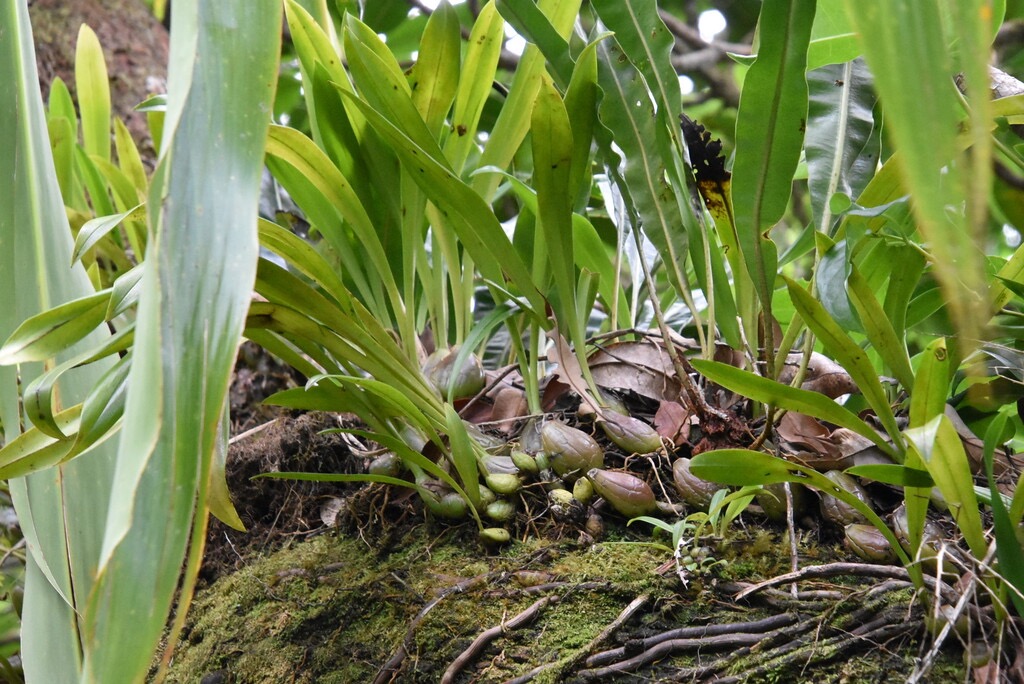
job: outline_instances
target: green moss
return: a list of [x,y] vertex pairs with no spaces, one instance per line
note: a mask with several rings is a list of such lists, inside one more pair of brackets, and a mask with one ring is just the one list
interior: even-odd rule
[[[682,588],[673,571],[662,577],[653,571],[671,557],[664,550],[638,543],[603,543],[584,549],[564,544],[546,547],[543,542],[516,543],[490,555],[478,546],[473,527],[441,530],[423,524],[380,548],[350,537],[324,535],[262,558],[200,592],[176,655],[169,682],[195,682],[213,670],[229,670],[237,684],[285,681],[339,683],[371,680],[404,639],[410,624],[423,607],[443,591],[471,578],[487,575],[488,581],[443,598],[417,626],[400,682],[437,682],[446,668],[482,631],[508,621],[543,596],[559,596],[532,623],[503,634],[474,659],[474,666],[458,681],[502,682],[546,663],[555,663],[536,682],[560,682],[561,670],[576,671],[594,639],[641,593],[651,596],[645,611],[633,619],[627,631],[655,633],[680,626],[759,619],[768,611],[734,604],[713,588],[721,579],[763,577],[768,572],[788,570],[788,554],[756,537],[741,545],[715,550],[717,558],[730,554],[731,564]],[[908,673],[918,646],[912,645],[892,653],[861,654],[802,674],[816,681],[859,681],[882,668]],[[511,573],[526,569],[543,573],[544,582],[561,583],[540,593],[528,591],[513,581]],[[692,659],[676,656],[643,675],[650,678],[696,662]],[[733,674],[752,673],[765,664],[754,655],[736,665]],[[785,668],[770,671],[759,681],[791,681],[794,674]],[[872,662],[859,677],[851,674],[852,662]],[[885,597],[888,602],[907,602],[910,595]]]

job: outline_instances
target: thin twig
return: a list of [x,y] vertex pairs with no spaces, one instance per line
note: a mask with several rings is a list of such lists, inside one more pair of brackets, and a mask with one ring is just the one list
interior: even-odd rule
[[573,658],[566,663],[555,662],[543,664],[520,676],[505,682],[505,684],[525,684],[531,681],[540,674],[558,666],[562,673],[571,671],[589,654],[614,635],[627,621],[650,601],[650,594],[643,594],[635,599],[621,611],[619,615],[610,623]]
[[445,589],[423,607],[409,625],[402,642],[374,678],[373,684],[384,684],[394,681],[404,661],[414,644],[414,639],[416,632],[428,613],[444,599],[452,594],[461,593],[480,585],[501,574],[501,571],[493,571],[465,580]]
[[[893,579],[911,582],[910,573],[904,568],[895,566],[873,565],[864,563],[838,562],[816,566],[809,566],[797,571],[780,575],[745,588],[737,593],[734,598],[740,600],[745,598],[764,589],[803,579],[832,577],[845,575],[883,579]],[[938,582],[935,578],[928,576],[923,576],[923,583],[930,589],[938,589],[953,593],[953,588],[943,582]]]
[[774,630],[791,626],[797,622],[797,616],[787,613],[755,621],[687,627],[671,630],[639,641],[635,646],[623,647],[597,653],[586,659],[587,668],[597,668],[619,660],[625,656],[627,650],[636,650],[637,646],[646,651],[666,641],[689,641],[715,638],[733,633],[760,634],[764,635]]
[[492,641],[508,632],[526,624],[536,618],[547,605],[558,602],[562,596],[556,595],[549,595],[538,600],[525,610],[515,616],[510,620],[490,628],[478,635],[466,650],[457,657],[446,670],[441,680],[441,684],[451,684],[459,672],[464,668]]

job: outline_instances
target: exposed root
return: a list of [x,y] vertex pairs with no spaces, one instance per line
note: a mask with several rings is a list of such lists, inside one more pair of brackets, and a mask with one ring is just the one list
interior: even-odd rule
[[[650,599],[650,594],[644,594],[635,599],[596,637],[590,643],[579,655],[561,668],[563,672],[569,670],[574,669],[587,653],[593,652],[605,642],[632,617],[646,606]],[[522,675],[508,681],[504,684],[525,684],[546,671],[559,667],[560,663],[556,662],[541,665]]]
[[395,681],[410,650],[414,648],[416,632],[428,613],[444,599],[449,596],[467,591],[483,585],[502,573],[495,571],[467,579],[442,591],[433,599],[427,603],[410,623],[402,642],[374,678],[373,684],[385,684]]
[[489,643],[497,638],[530,622],[537,617],[545,607],[560,600],[561,595],[550,595],[539,599],[526,609],[508,621],[487,629],[476,637],[469,647],[458,656],[447,669],[441,679],[441,684],[452,684],[457,674],[471,662]]

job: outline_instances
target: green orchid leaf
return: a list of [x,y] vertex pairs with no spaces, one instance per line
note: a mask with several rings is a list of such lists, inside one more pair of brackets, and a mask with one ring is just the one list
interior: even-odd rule
[[911,468],[904,465],[888,464],[866,464],[848,468],[845,472],[849,474],[887,484],[904,487],[931,488],[935,484],[927,470]]
[[890,436],[896,443],[896,454],[902,453],[902,445],[899,439],[900,431],[896,423],[894,415],[877,373],[864,352],[805,289],[795,282],[786,278],[789,294],[797,311],[809,328],[834,355],[837,360],[850,375]]
[[[871,74],[861,59],[810,70],[807,75],[809,99],[806,140],[805,145],[812,213],[818,230],[830,233],[835,217],[830,207],[830,200],[838,192],[855,201],[875,172],[881,150],[880,126],[875,125],[874,109],[876,102]],[[824,9],[819,2],[819,14]]]
[[692,364],[696,370],[713,382],[751,399],[783,409],[803,413],[851,430],[870,440],[886,454],[895,455],[895,450],[891,443],[855,414],[824,395],[810,391],[791,387],[726,364],[705,360],[692,360]]
[[50,309],[28,319],[15,330],[0,348],[0,364],[7,365],[35,361],[42,361],[55,357],[91,333],[103,322],[111,294],[110,289],[86,296]]
[[72,257],[72,263],[80,261],[84,253],[126,220],[133,220],[144,219],[146,215],[145,204],[140,204],[127,211],[118,214],[90,219],[80,229],[76,238],[74,251]]
[[832,495],[858,510],[885,536],[892,548],[914,577],[920,580],[920,567],[914,568],[892,531],[869,505],[813,469],[762,453],[743,449],[721,449],[702,453],[691,459],[690,470],[695,476],[713,482],[735,486],[763,485],[786,482],[799,483]]
[[763,5],[759,23],[760,46],[756,60],[745,77],[736,123],[736,158],[733,169],[732,199],[739,235],[740,250],[764,312],[770,315],[778,259],[775,244],[766,235],[785,212],[803,141],[808,109],[808,89],[806,80],[807,52],[815,11],[815,0],[767,0]]
[[960,438],[952,424],[945,415],[939,415],[923,426],[908,429],[905,434],[938,487],[960,531],[975,557],[984,557],[988,547],[983,528],[968,459]]
[[108,73],[102,49],[97,36],[91,28],[83,24],[80,29],[76,46],[75,65],[75,81],[82,121],[83,146],[86,153],[97,157],[106,161],[110,161],[111,117],[111,109]]

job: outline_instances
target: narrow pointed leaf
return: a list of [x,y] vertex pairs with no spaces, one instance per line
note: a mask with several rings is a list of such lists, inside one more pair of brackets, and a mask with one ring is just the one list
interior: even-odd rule
[[104,56],[98,38],[91,28],[83,24],[80,28],[76,47],[75,66],[76,88],[82,120],[83,146],[87,154],[109,161],[111,142],[111,109],[108,76]]
[[11,364],[47,360],[64,351],[96,329],[103,322],[111,290],[105,290],[53,308],[27,320],[15,330],[0,349],[0,364]]
[[[53,166],[40,93],[26,1],[18,0],[0,4],[0,141],[0,187],[4,187],[6,200],[0,203],[0,279],[0,338],[7,338],[23,321],[49,308],[95,293],[82,266],[70,267],[72,243],[66,212]],[[92,586],[108,501],[114,449],[104,444],[87,458],[11,481],[10,491],[28,547],[22,629],[21,657],[29,681],[50,682],[77,681],[81,662],[81,645],[75,600],[82,601]],[[22,363],[19,368],[0,367],[0,421],[7,446],[16,441],[22,421],[18,399],[17,375],[27,384],[43,370],[41,363]],[[82,400],[110,363],[103,360],[63,380],[60,394],[65,405],[74,405]],[[100,327],[78,346],[59,355],[58,362],[100,342],[108,333]],[[62,111],[74,134],[77,123],[68,97]],[[67,92],[59,83],[53,101],[59,102]]]
[[705,360],[690,361],[696,370],[709,379],[725,388],[757,401],[784,409],[806,414],[851,430],[869,439],[887,454],[894,454],[892,445],[855,414],[822,394],[788,386],[723,363]]
[[733,203],[743,257],[764,311],[771,313],[771,299],[777,267],[777,255],[774,244],[766,234],[783,215],[791,193],[792,180],[800,154],[807,117],[808,93],[805,75],[808,43],[815,12],[815,0],[767,0],[763,3],[759,23],[760,46],[756,60],[745,77],[736,126],[736,158],[733,170]]
[[[187,552],[193,556],[181,588],[179,610],[187,610],[205,528],[209,479],[232,368],[251,295],[258,252],[256,223],[261,170],[278,62],[282,5],[274,0],[205,2],[175,1],[175,24],[172,32],[167,116],[161,155],[147,202],[154,237],[143,279],[135,346],[112,500],[105,530],[97,581],[84,614],[84,682],[135,682],[145,680],[162,636],[173,646],[177,632],[165,633],[165,621],[179,587],[180,572]],[[202,245],[202,258],[196,259],[195,245]]]
[[[796,309],[808,326],[836,358],[853,379],[885,429],[894,440],[899,440],[900,431],[896,424],[895,417],[877,373],[864,352],[831,317],[817,301],[803,288],[793,281],[786,279],[790,296]],[[897,441],[897,450],[901,444]]]
[[[894,550],[913,575],[916,570],[910,566],[910,561],[894,534],[871,507],[852,494],[813,469],[766,454],[744,449],[724,449],[702,453],[691,459],[690,470],[696,476],[709,481],[736,486],[741,486],[787,482],[798,483],[813,487],[837,498],[858,510],[884,535]],[[916,571],[919,577],[920,570],[919,566]]]

